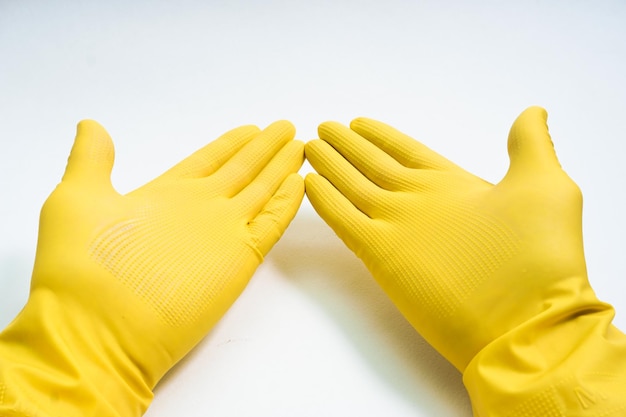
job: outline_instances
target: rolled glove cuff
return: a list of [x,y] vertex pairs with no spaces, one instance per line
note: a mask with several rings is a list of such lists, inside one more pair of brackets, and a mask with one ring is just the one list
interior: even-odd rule
[[614,314],[613,307],[599,302],[594,307],[567,313],[557,308],[552,308],[495,340],[479,352],[469,364],[462,378],[470,396],[475,417],[616,417],[626,415],[626,336],[611,324]]
[[154,396],[140,369],[122,351],[114,336],[106,329],[89,322],[90,318],[61,303],[54,296],[38,291],[18,316],[0,335],[0,416],[49,417],[83,417],[88,416],[111,417],[142,416]]

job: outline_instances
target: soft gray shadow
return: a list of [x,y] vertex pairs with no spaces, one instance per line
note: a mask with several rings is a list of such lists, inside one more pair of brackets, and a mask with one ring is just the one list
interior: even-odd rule
[[295,286],[315,300],[342,328],[373,369],[410,403],[414,403],[417,410],[432,409],[432,415],[440,415],[442,408],[454,410],[454,415],[472,417],[471,406],[459,372],[421,337],[404,318],[384,293],[361,262],[314,212],[301,210],[291,224],[283,237],[273,249],[269,260],[287,276]]
[[21,310],[27,301],[29,293],[31,276],[33,265],[33,254],[25,252],[16,252],[14,253],[4,254],[0,261],[0,331],[10,323]]

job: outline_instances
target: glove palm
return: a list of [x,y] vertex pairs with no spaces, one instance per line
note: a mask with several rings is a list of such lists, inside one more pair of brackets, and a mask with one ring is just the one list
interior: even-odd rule
[[4,403],[25,413],[59,415],[141,415],[152,397],[151,390],[162,376],[202,338],[240,294],[253,273],[294,216],[303,195],[302,179],[295,173],[303,162],[303,144],[293,140],[294,128],[287,122],[278,122],[263,131],[249,125],[231,131],[144,186],[124,196],[114,190],[110,181],[114,150],[108,134],[95,122],[85,121],[80,124],[63,180],[44,204],[41,215],[39,239],[29,301],[19,316],[0,336],[0,389],[5,383]]
[[[307,194],[314,207],[352,251],[358,255],[405,317],[438,351],[463,373],[477,414],[499,416],[562,415],[563,403],[555,404],[553,395],[542,396],[551,380],[536,388],[534,384],[563,364],[586,339],[588,352],[614,356],[608,352],[623,352],[624,336],[609,324],[614,314],[611,307],[598,301],[587,280],[581,229],[582,197],[577,185],[560,168],[547,128],[545,110],[535,107],[524,111],[514,123],[509,136],[510,168],[503,180],[494,185],[475,176],[391,127],[369,119],[354,119],[350,129],[333,122],[320,125],[320,140],[307,144],[306,155],[319,175],[311,174],[306,178]],[[606,395],[616,381],[624,381],[618,373],[609,372],[601,383],[574,360],[557,371],[562,379],[584,380]],[[582,407],[570,391],[568,399],[578,408]],[[532,413],[526,413],[528,401],[536,407]]]

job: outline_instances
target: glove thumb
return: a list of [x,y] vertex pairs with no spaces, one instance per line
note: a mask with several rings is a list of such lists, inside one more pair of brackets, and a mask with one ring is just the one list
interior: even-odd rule
[[507,176],[526,175],[533,173],[544,173],[561,167],[555,152],[551,138],[548,131],[547,120],[547,113],[545,109],[535,106],[527,109],[520,114],[513,124],[510,131],[508,139],[508,150],[510,161],[510,167]]
[[63,178],[63,181],[85,181],[93,184],[94,182],[103,184],[111,185],[111,173],[114,161],[114,148],[113,143],[109,135],[103,127],[98,123],[92,120],[83,120],[78,124],[76,137],[71,151]]

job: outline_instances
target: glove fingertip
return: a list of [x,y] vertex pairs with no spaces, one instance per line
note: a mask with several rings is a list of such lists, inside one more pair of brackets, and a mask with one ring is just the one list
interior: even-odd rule
[[325,139],[331,136],[335,132],[341,129],[345,129],[345,126],[339,122],[331,120],[322,123],[318,125],[318,135],[320,139]]
[[343,228],[343,220],[362,218],[366,216],[358,210],[347,197],[342,194],[330,181],[323,176],[316,173],[308,173],[304,181],[306,194],[313,207],[323,220],[336,230]]
[[377,123],[377,121],[373,119],[365,117],[357,117],[350,122],[350,128],[353,130],[358,131],[360,127],[362,129],[366,128],[373,123]]
[[265,256],[283,234],[290,223],[295,216],[302,201],[304,194],[304,182],[302,177],[298,173],[293,173],[287,176],[275,194],[268,202],[260,213],[248,225],[251,234],[260,253]]
[[312,172],[308,172],[304,178],[305,190],[306,194],[308,195],[312,192],[317,189],[317,182],[322,178],[319,174]]
[[279,120],[270,124],[265,130],[270,131],[276,135],[276,136],[287,137],[292,140],[295,136],[296,130],[294,124],[287,120]]
[[291,145],[298,154],[302,155],[303,160],[304,159],[305,151],[305,144],[303,141],[299,140],[293,140]]
[[89,178],[94,177],[106,179],[110,181],[110,176],[114,161],[115,154],[112,140],[107,131],[96,121],[87,119],[78,122],[76,135],[68,161],[63,180],[67,180],[75,178]]
[[304,149],[305,156],[308,158],[315,155],[319,153],[319,149],[320,147],[324,142],[323,140],[319,139],[315,139],[306,143]]
[[530,169],[534,170],[541,169],[561,168],[557,157],[547,124],[548,114],[546,110],[539,106],[532,106],[523,111],[514,122],[510,130],[508,140],[508,150],[511,161],[511,167],[518,167],[524,170]]

